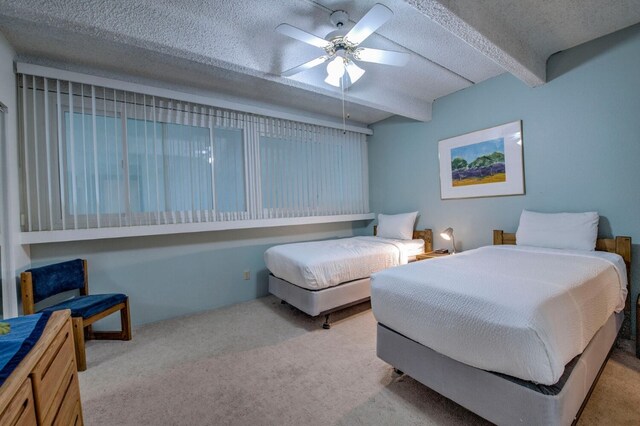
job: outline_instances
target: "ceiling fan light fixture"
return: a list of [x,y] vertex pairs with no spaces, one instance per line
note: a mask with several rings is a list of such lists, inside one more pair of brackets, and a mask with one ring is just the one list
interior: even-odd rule
[[348,74],[350,81],[351,84],[353,84],[357,81],[364,75],[365,71],[365,70],[356,65],[354,62],[349,60],[350,61],[347,61],[345,65],[346,71]]
[[290,77],[326,62],[327,75],[325,82],[336,87],[348,86],[359,80],[365,72],[353,60],[358,60],[388,65],[401,66],[406,64],[410,55],[407,53],[359,47],[360,43],[366,39],[374,33],[393,16],[393,13],[387,6],[377,3],[350,29],[346,28],[349,21],[348,14],[342,10],[334,11],[331,15],[330,20],[338,28],[327,35],[324,39],[288,24],[280,24],[276,29],[279,33],[324,50],[325,55],[282,72],[281,76]]
[[328,77],[339,79],[344,75],[345,70],[345,66],[344,59],[338,55],[337,57],[330,61],[327,65],[327,69]]
[[340,77],[329,75],[325,78],[324,82],[335,87],[341,87],[341,80],[342,78]]

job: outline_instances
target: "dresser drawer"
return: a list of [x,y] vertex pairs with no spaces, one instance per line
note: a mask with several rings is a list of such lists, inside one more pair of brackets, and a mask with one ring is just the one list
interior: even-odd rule
[[67,426],[83,426],[83,421],[80,400],[76,400],[75,404],[72,406],[72,410],[69,414],[69,417],[65,419],[65,421],[58,422],[57,418],[54,425]]
[[73,408],[71,415],[66,423],[60,423],[61,426],[83,426],[83,420],[80,400],[77,400]]
[[15,395],[4,411],[0,415],[0,425],[13,426],[31,426],[36,424],[36,414],[32,390],[31,380],[27,378],[16,393]]
[[78,380],[78,376],[75,367],[75,363],[73,363],[68,370],[63,386],[60,388],[59,393],[54,400],[53,406],[57,406],[58,399],[63,398],[55,415],[51,409],[52,422],[47,421],[50,419],[45,419],[45,424],[52,424],[56,426],[64,426],[78,424],[82,424],[80,414],[80,396]]
[[[33,388],[35,399],[38,419],[42,422],[45,419],[51,419],[57,411],[62,400],[60,393],[60,388],[66,386],[65,379],[69,379],[69,374],[70,366],[75,367],[74,348],[73,338],[70,323],[68,322],[59,332],[36,365],[32,372]],[[76,368],[72,368],[74,373]]]
[[[66,366],[64,378],[59,387],[55,392],[52,398],[50,408],[44,417],[39,418],[41,424],[48,426],[54,424],[59,417],[61,420],[65,413],[62,413],[63,406],[67,399],[67,395],[69,392],[74,393],[74,390],[78,389],[77,380],[77,373],[74,368],[75,364],[73,360]],[[73,398],[72,394],[69,398]]]

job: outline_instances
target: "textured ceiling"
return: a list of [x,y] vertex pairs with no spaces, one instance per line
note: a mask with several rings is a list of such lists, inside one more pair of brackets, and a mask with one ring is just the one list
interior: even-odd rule
[[408,66],[400,68],[368,63],[362,65],[367,74],[345,93],[350,121],[368,124],[395,115],[421,120],[430,120],[433,100],[507,71],[532,86],[545,83],[545,63],[549,55],[640,21],[640,0],[620,0],[609,2],[602,8],[602,0],[496,0],[479,2],[470,0],[327,0],[231,1],[191,0],[0,0],[0,30],[14,47],[21,60],[77,69],[97,70],[107,76],[128,75],[135,79],[161,80],[171,85],[219,93],[230,98],[247,98],[314,115],[341,117],[341,91],[323,82],[325,71],[321,66],[289,78],[279,77],[280,72],[319,56],[322,50],[285,37],[273,30],[278,24],[285,22],[322,37],[334,29],[329,22],[330,11],[341,9],[348,11],[352,22],[357,22],[377,1],[387,5],[394,13],[392,19],[364,42],[362,46],[410,52],[411,56]]
[[477,25],[480,31],[487,30],[481,23],[503,29],[504,33],[523,41],[545,60],[551,55],[559,51],[567,49],[640,22],[640,0],[493,0],[489,1],[457,0],[441,0],[442,4],[449,8],[452,12],[473,25]]

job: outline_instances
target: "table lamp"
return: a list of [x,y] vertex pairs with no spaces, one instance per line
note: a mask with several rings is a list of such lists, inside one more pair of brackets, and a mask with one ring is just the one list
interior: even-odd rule
[[443,239],[452,241],[452,254],[456,254],[455,246],[455,242],[454,233],[453,229],[450,227],[440,233],[440,235]]

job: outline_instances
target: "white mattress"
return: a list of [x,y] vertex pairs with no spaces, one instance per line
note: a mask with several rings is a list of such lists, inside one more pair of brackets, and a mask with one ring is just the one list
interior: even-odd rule
[[480,369],[498,372],[549,386],[559,380],[567,363],[583,351],[597,330],[604,325],[610,315],[623,309],[627,292],[626,267],[621,257],[613,253],[573,251],[516,246],[489,246],[451,256],[423,261],[379,272],[371,276],[373,314],[379,322],[401,334],[453,359]]
[[368,277],[373,273],[389,267],[407,263],[410,257],[423,252],[424,248],[424,241],[420,239],[416,240],[399,240],[374,237],[353,237],[349,238],[279,245],[269,248],[265,253],[264,257],[266,265],[273,275],[303,288],[317,290],[337,285],[345,282]]

